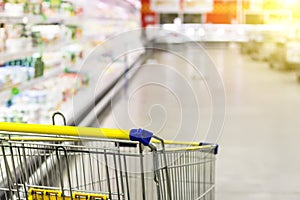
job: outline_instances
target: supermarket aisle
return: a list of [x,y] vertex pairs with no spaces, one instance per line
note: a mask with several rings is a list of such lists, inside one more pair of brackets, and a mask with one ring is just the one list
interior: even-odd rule
[[[270,199],[274,200],[281,199],[287,199],[291,200],[300,198],[300,175],[298,171],[300,167],[300,162],[298,158],[299,146],[298,122],[300,115],[300,86],[296,83],[294,74],[270,70],[266,63],[258,63],[245,56],[241,56],[236,48],[211,48],[207,51],[213,59],[224,80],[227,101],[226,110],[226,119],[223,134],[219,142],[221,146],[217,162],[217,184],[216,199],[223,200],[245,200],[249,199],[263,200]],[[112,109],[108,109],[105,115],[98,119],[101,127],[116,127],[126,129],[139,126],[152,130],[165,138],[180,140],[191,140],[198,141],[205,137],[201,134],[197,135],[193,134],[197,131],[201,133],[205,132],[208,128],[211,115],[211,106],[207,89],[203,81],[191,71],[189,65],[164,52],[156,52],[155,56],[145,64],[131,82],[116,97],[112,102]],[[196,90],[195,95],[200,99],[199,106],[200,112],[195,112],[194,99],[189,95],[190,90],[184,84],[186,80],[190,80],[190,86]],[[186,47],[177,45],[177,50],[187,52],[191,59],[198,59],[199,62],[203,62],[198,52],[192,52]],[[173,69],[180,71],[182,76],[187,79],[181,80]],[[199,129],[195,128],[198,122],[196,118],[200,118]],[[167,64],[168,68],[163,68],[161,64]],[[144,84],[152,81],[157,84]],[[182,126],[178,123],[182,121]]]
[[220,141],[221,149],[218,162],[217,175],[217,199],[230,200],[237,200],[241,199],[245,200],[256,199],[260,200],[273,199],[271,200],[287,199],[291,200],[300,198],[300,173],[299,175],[300,163],[298,153],[300,149],[299,144],[300,137],[298,128],[300,113],[300,95],[299,91],[300,87],[297,83],[294,72],[282,72],[269,69],[266,63],[258,63],[245,56],[240,56],[235,49],[223,51],[221,50],[213,50],[210,53],[219,65],[223,67],[222,75],[224,80],[227,98],[227,113],[223,136]]
[[[212,106],[210,100],[210,94],[205,83],[202,79],[200,74],[196,72],[192,65],[181,58],[174,53],[167,52],[163,50],[157,50],[147,63],[143,65],[133,79],[129,81],[125,88],[111,101],[111,108],[108,115],[104,117],[104,122],[101,122],[101,126],[113,127],[124,129],[129,129],[133,127],[143,127],[166,139],[178,140],[197,141],[203,140],[207,131],[212,113]],[[183,55],[192,62],[200,62],[202,67],[210,62],[206,59],[205,51],[194,49],[189,49],[189,45],[178,45],[166,46],[162,45],[157,48],[163,49],[172,50]],[[204,134],[195,134],[200,132]]]

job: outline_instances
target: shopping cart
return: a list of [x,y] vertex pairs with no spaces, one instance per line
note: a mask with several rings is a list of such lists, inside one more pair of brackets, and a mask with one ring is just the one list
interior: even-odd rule
[[57,200],[85,199],[96,200],[134,199],[139,200],[158,199],[165,200],[186,200],[190,199],[209,200],[214,199],[215,177],[215,156],[219,147],[214,144],[209,144],[189,142],[177,142],[162,140],[146,130],[136,129],[129,131],[110,129],[64,126],[21,124],[0,122],[1,145],[0,156],[0,199]]

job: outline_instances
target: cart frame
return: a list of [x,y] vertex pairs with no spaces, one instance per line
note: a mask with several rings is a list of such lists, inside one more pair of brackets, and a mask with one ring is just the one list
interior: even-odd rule
[[164,140],[143,129],[133,129],[129,131],[124,130],[65,126],[8,123],[0,122],[0,147],[1,166],[0,177],[0,197],[7,199],[26,199],[30,200],[47,199],[101,199],[105,200],[122,199],[157,199],[161,200],[186,199],[213,200],[215,184],[215,156],[218,152],[218,145],[214,144],[190,142],[177,142]]

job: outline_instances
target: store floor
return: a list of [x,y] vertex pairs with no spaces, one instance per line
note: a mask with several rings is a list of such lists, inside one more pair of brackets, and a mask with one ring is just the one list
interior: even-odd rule
[[299,145],[300,137],[298,127],[300,116],[300,86],[296,81],[296,75],[292,72],[282,72],[269,69],[267,64],[253,61],[246,56],[241,56],[236,49],[230,49],[228,50],[212,50],[210,53],[219,66],[223,66],[222,77],[223,75],[227,98],[227,111],[224,129],[223,136],[220,140],[221,150],[218,158],[217,175],[217,199],[227,200],[244,199],[242,200],[254,199],[259,200],[300,199],[300,172]]
[[[222,135],[218,142],[220,146],[220,151],[217,158],[216,181],[216,200],[280,200],[285,199],[292,200],[300,199],[300,161],[299,157],[300,147],[299,121],[300,117],[300,86],[297,82],[293,72],[283,72],[269,69],[266,63],[252,61],[249,57],[240,55],[237,47],[215,47],[206,49],[215,63],[223,79],[226,96],[226,116]],[[208,93],[203,80],[195,75],[189,69],[182,61],[174,59],[169,53],[157,51],[147,64],[141,68],[137,74],[116,97],[112,102],[111,110],[106,110],[106,114],[99,118],[99,126],[106,127],[129,128],[139,126],[145,127],[166,138],[178,140],[201,140],[204,135],[195,135],[195,118],[198,114],[194,112],[195,106],[185,85],[172,69],[173,67],[182,73],[183,80],[191,80],[191,86],[200,91],[196,93],[200,100],[199,107],[201,111],[201,120],[198,131],[206,130],[209,126],[208,122],[211,116],[211,107]],[[191,59],[199,59],[199,53],[188,52]],[[177,45],[177,51],[189,51],[189,48]],[[172,67],[162,68],[162,64]],[[151,80],[153,84],[148,84]]]

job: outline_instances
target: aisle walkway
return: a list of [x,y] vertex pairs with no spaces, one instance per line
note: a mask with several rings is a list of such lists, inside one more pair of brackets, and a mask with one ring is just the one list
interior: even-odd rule
[[[246,56],[241,56],[237,48],[209,48],[208,52],[215,62],[224,80],[227,99],[227,111],[223,134],[219,142],[221,147],[217,162],[217,183],[216,200],[289,200],[300,199],[300,161],[298,153],[300,149],[299,143],[300,139],[299,129],[300,111],[300,86],[296,81],[294,74],[270,70],[266,64],[253,61]],[[170,54],[158,51],[153,58],[140,70],[135,78],[130,83],[112,102],[112,110],[108,111],[107,115],[100,119],[101,126],[122,128],[127,129],[133,127],[141,126],[156,132],[165,138],[180,140],[201,140],[206,135],[198,135],[192,134],[198,131],[205,132],[209,126],[209,120],[211,116],[211,108],[208,91],[204,83],[190,68],[188,64]],[[186,53],[192,59],[197,59],[202,62],[199,52],[191,52],[187,46],[177,46],[177,50]],[[185,80],[190,80],[191,86],[196,92],[199,103],[200,113],[195,111],[195,99],[191,98],[190,89],[185,84]],[[180,71],[182,77],[178,76],[176,71]],[[198,117],[201,120],[197,129]],[[156,84],[142,84],[148,82],[153,82]],[[161,64],[168,66],[163,68]],[[178,121],[183,123],[181,127]]]
[[217,175],[217,200],[280,200],[284,199],[289,200],[300,199],[300,161],[299,157],[300,147],[299,143],[300,139],[299,129],[300,111],[300,86],[296,81],[295,74],[291,73],[270,70],[266,64],[253,61],[246,56],[241,56],[235,48],[228,50],[210,50],[209,52],[215,60],[223,69],[222,75],[224,80],[227,98],[227,116],[222,139],[220,140],[221,150],[218,158]]

